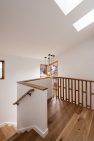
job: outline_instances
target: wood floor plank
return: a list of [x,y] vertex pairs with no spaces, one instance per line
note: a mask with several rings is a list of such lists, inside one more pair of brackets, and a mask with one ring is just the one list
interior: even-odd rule
[[4,126],[0,128],[0,141],[6,141],[12,136],[16,133],[16,131],[13,126],[8,126],[8,124],[4,125]]
[[74,113],[71,119],[70,119],[68,123],[65,127],[63,131],[61,132],[59,136],[56,140],[57,141],[64,140],[69,136],[71,132],[70,132],[74,127],[77,122],[78,118],[79,120],[79,115],[75,113],[75,115]]
[[5,139],[5,137],[2,131],[2,129],[0,129],[0,141],[4,141]]
[[86,141],[94,141],[94,113],[93,111],[93,116],[91,124],[90,131],[88,136],[88,140]]
[[92,117],[92,112],[90,111],[85,110],[87,111],[83,111],[78,120],[76,124],[71,132],[71,133],[68,139],[66,140],[63,141],[87,141],[88,135],[89,135],[89,131],[91,123]]
[[19,133],[14,134],[11,138],[10,138],[6,141],[12,141],[16,140],[17,141],[18,139],[21,135],[21,133],[17,134]]

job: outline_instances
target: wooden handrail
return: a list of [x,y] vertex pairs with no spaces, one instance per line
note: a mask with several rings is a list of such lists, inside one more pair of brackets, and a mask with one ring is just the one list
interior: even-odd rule
[[46,87],[37,85],[29,83],[30,82],[19,81],[21,82],[17,82],[20,84],[31,87],[37,89],[42,90],[43,91],[49,89]]
[[28,91],[23,95],[15,102],[14,101],[13,105],[17,105],[15,104],[19,105],[19,103],[26,95],[30,95],[31,97],[31,93],[35,90],[33,89],[31,89]]

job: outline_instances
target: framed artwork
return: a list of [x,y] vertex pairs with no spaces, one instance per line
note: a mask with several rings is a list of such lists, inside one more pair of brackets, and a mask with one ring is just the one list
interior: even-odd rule
[[58,61],[55,61],[55,62],[49,65],[41,64],[40,67],[40,77],[54,76],[58,76]]
[[54,63],[47,66],[47,72],[48,76],[58,76],[58,61],[55,61]]
[[44,64],[40,64],[40,77],[42,78],[43,77],[47,77],[47,65]]

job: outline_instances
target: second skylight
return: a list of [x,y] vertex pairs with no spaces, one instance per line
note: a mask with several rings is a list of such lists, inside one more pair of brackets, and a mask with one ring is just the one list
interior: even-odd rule
[[84,0],[54,0],[59,7],[64,13],[66,16],[68,14],[82,2]]
[[94,23],[94,9],[89,12],[84,16],[76,22],[73,24],[74,28],[78,31],[82,30],[83,29],[93,23]]

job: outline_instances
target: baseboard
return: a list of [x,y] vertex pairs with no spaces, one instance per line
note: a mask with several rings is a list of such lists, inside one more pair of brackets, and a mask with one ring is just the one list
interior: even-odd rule
[[4,122],[5,123],[0,124],[0,128],[5,126],[6,125],[8,124]]
[[41,131],[37,126],[34,126],[33,128],[43,139],[48,133],[48,127],[45,131]]
[[5,122],[1,124],[0,123],[0,127],[4,127],[6,125],[10,126],[14,126],[16,130],[17,128],[17,123],[13,122]]
[[33,126],[25,127],[27,128],[22,128],[17,130],[18,133],[22,133],[26,131],[28,131],[28,132],[33,129],[35,131],[43,138],[48,134],[48,128],[44,131],[43,131],[36,126],[34,124]]

